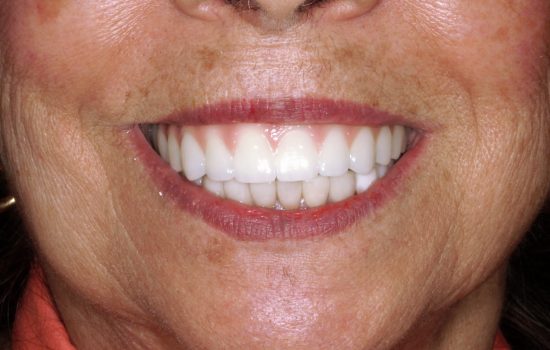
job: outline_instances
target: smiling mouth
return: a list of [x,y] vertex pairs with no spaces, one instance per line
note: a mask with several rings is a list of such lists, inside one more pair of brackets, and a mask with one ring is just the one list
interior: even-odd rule
[[393,191],[419,151],[423,132],[405,123],[401,117],[392,116],[366,107],[343,102],[298,100],[284,103],[253,102],[234,104],[224,104],[171,116],[158,123],[142,124],[132,132],[134,145],[161,194],[173,199],[181,208],[235,238],[245,240],[292,239],[331,235],[342,230],[380,206]]
[[247,205],[282,210],[308,209],[342,201],[368,190],[373,183],[386,175],[396,161],[406,152],[408,144],[414,139],[413,131],[401,125],[376,127],[341,125],[287,125],[241,124],[196,126],[157,125],[150,126],[148,139],[151,145],[166,162],[185,179],[221,198],[225,198]]

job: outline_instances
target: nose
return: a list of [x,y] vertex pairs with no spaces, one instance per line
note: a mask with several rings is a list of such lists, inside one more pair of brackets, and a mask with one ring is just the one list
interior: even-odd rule
[[238,11],[246,11],[249,16],[251,11],[277,21],[282,22],[289,22],[296,18],[300,13],[317,11],[325,18],[329,18],[337,20],[348,19],[362,15],[370,11],[380,0],[174,0],[183,11],[196,17],[212,19],[220,17],[220,7],[229,6]]

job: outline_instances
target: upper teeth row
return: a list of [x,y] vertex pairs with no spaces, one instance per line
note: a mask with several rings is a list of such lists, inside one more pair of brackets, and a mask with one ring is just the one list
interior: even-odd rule
[[255,184],[272,182],[276,180],[283,182],[310,181],[318,176],[336,177],[345,175],[349,170],[362,175],[368,174],[378,165],[388,166],[392,160],[398,159],[407,148],[408,130],[402,126],[385,126],[378,128],[336,125],[279,127],[254,124],[238,124],[236,125],[191,127],[193,126],[157,125],[153,127],[152,137],[154,145],[162,157],[169,162],[173,169],[184,174],[188,180],[195,181],[207,176],[210,180],[222,182],[233,180],[243,183]]

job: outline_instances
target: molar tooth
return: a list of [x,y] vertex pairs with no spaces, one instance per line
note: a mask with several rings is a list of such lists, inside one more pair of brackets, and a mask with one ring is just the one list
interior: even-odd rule
[[338,202],[348,198],[355,194],[355,177],[352,172],[348,172],[342,176],[336,177],[330,177],[329,202]]
[[277,181],[277,195],[279,203],[286,209],[290,210],[299,208],[302,195],[302,182],[285,182]]
[[376,171],[376,170],[373,169],[372,171],[365,175],[358,174],[357,173],[355,177],[356,181],[356,191],[358,194],[366,191],[378,178]]
[[218,129],[209,126],[206,132],[206,150],[205,154],[206,162],[206,173],[211,180],[218,181],[227,181],[233,178],[233,157],[227,148]]
[[318,172],[318,160],[316,147],[309,133],[302,129],[296,129],[287,132],[281,140],[278,146],[275,158],[275,162],[277,173],[277,179],[286,182],[306,181],[315,177]]
[[175,171],[180,172],[182,171],[182,163],[178,139],[179,127],[173,126],[169,126],[168,135],[168,154],[169,162],[171,166]]
[[224,191],[226,198],[239,202],[243,204],[252,205],[253,202],[252,197],[250,192],[250,188],[248,184],[239,182],[234,180],[231,180],[224,183]]
[[339,127],[331,127],[326,136],[319,153],[319,174],[323,176],[341,176],[347,172],[350,164],[350,152],[347,144],[347,140],[343,130]]
[[213,180],[208,177],[205,177],[202,184],[205,189],[210,192],[216,195],[216,196],[224,198],[225,197],[224,190],[224,186],[223,182]]
[[245,126],[240,129],[234,156],[234,176],[237,181],[247,183],[265,183],[274,181],[276,176],[274,162],[275,164],[274,156],[268,141],[259,127],[251,126]]
[[366,127],[362,127],[358,132],[352,144],[350,151],[350,169],[359,174],[367,174],[372,170],[375,160],[375,143],[373,134],[370,128]]
[[376,144],[376,163],[383,165],[388,165],[391,160],[392,142],[392,137],[390,128],[387,126],[385,126],[380,129],[377,139]]
[[399,158],[402,152],[403,146],[405,142],[405,129],[403,126],[397,125],[393,127],[392,139],[391,158],[395,160]]
[[206,162],[204,153],[201,147],[191,132],[186,130],[184,132],[181,144],[181,149],[183,165],[183,170],[185,175],[188,180],[193,181],[200,178],[206,174],[206,168],[205,164]]
[[311,180],[303,182],[303,197],[305,202],[307,206],[311,208],[321,206],[326,204],[328,198],[330,186],[330,181],[328,177],[319,176]]
[[166,127],[165,125],[158,125],[156,132],[156,138],[157,142],[156,146],[158,151],[161,156],[165,161],[169,162],[168,149],[168,143]]
[[277,191],[275,182],[269,182],[271,183],[250,184],[250,189],[253,200],[255,204],[262,207],[271,208],[275,206],[277,197],[276,193]]

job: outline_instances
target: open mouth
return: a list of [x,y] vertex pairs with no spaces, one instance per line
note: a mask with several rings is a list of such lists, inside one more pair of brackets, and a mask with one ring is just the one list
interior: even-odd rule
[[[294,105],[286,120],[277,117],[281,112],[271,106],[258,115],[258,106],[252,106],[255,113],[254,119],[250,117],[251,105],[239,111],[222,106],[208,109],[210,116],[196,116],[204,112],[195,112],[194,118],[169,118],[161,123],[143,124],[136,128],[141,136],[141,154],[162,194],[173,198],[186,210],[238,239],[261,240],[276,238],[303,238],[334,233],[348,226],[374,209],[389,193],[402,172],[396,170],[406,167],[406,157],[419,143],[422,133],[413,127],[379,115],[375,118],[362,112],[366,109],[345,108],[338,104],[332,117],[327,117],[327,112],[334,111],[334,104],[316,102],[317,111],[308,110],[318,117],[304,117],[304,110],[298,111],[299,123],[293,117],[297,110]],[[341,118],[343,111],[357,115]],[[219,116],[224,110],[228,113],[226,118]]]
[[240,124],[196,126],[160,125],[150,125],[148,140],[152,146],[165,161],[185,179],[217,196],[249,205],[280,210],[289,210],[313,208],[345,200],[355,195],[365,192],[378,179],[386,175],[393,165],[406,150],[413,137],[412,131],[401,125],[376,127],[340,125],[286,125]]

